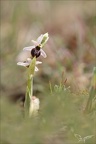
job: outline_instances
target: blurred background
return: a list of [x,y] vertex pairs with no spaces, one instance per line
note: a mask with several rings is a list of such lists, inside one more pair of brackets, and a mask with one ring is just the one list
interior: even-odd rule
[[24,98],[24,92],[25,94],[27,76],[26,75],[26,68],[17,66],[17,61],[24,61],[31,54],[22,52],[22,50],[24,47],[32,45],[31,41],[32,39],[36,40],[40,34],[49,33],[49,39],[47,43],[44,48],[44,50],[47,54],[47,58],[45,59],[41,57],[37,59],[43,61],[42,65],[38,66],[39,72],[35,74],[34,83],[34,95],[43,97],[44,99],[43,93],[49,89],[49,80],[54,84],[58,84],[62,78],[62,73],[64,74],[64,78],[67,79],[66,85],[71,86],[72,91],[76,91],[86,89],[89,87],[91,74],[94,66],[96,66],[96,0],[90,1],[85,1],[87,0],[81,1],[66,1],[36,0],[28,1],[20,0],[1,0],[1,61],[1,96],[8,96],[15,100],[16,100],[22,97]]
[[[96,0],[75,0],[69,0],[71,1],[63,0],[60,1],[52,0],[1,0],[1,6],[0,4],[1,12],[0,14],[1,18],[1,29],[0,33],[1,39],[1,51],[0,49],[1,56],[0,60],[1,66],[1,84],[0,88],[2,97],[0,101],[1,106],[0,113],[1,119],[0,132],[1,130],[0,143],[3,144],[65,144],[85,144],[96,144],[96,113],[95,80],[94,81],[94,92],[93,91],[89,93],[90,84],[92,77],[93,66],[96,66]],[[42,34],[47,32],[49,33],[49,39],[47,43],[44,47],[44,50],[48,56],[45,60],[42,56],[37,59],[42,61],[42,65],[38,65],[39,72],[35,73],[34,82],[34,95],[40,98],[40,109],[39,113],[37,117],[32,117],[32,119],[24,118],[24,110],[18,103],[18,101],[24,100],[25,93],[26,89],[27,79],[27,72],[25,67],[17,66],[17,62],[21,61],[25,61],[27,57],[30,57],[30,53],[27,53],[21,50],[25,47],[32,45],[31,39],[35,40]],[[92,99],[93,112],[88,115],[85,115],[84,112],[88,98],[91,93],[94,94],[94,100]],[[63,82],[64,80],[65,87],[70,87],[69,89],[65,89],[57,92],[58,84],[61,89],[60,82]],[[50,94],[49,82],[53,87],[54,91],[53,95]],[[17,102],[17,104],[10,103],[4,98],[6,97],[10,98],[13,102]],[[84,90],[87,93],[83,93]]]

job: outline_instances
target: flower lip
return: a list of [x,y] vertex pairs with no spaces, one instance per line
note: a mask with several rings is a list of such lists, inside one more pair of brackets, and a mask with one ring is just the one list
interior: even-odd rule
[[31,54],[33,58],[34,57],[38,58],[41,54],[40,48],[37,46],[37,47],[31,50]]
[[33,46],[31,46],[23,48],[23,50],[30,51],[33,58],[34,57],[35,57],[37,53],[37,57],[36,58],[40,56],[41,54],[45,59],[47,56],[43,49],[41,48],[39,47],[41,46],[35,46],[37,47]]
[[36,46],[36,50],[40,51],[38,50],[40,50],[40,46]]

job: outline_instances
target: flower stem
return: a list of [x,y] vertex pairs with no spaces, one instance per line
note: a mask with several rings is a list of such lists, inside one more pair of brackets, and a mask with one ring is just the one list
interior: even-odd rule
[[35,70],[36,58],[35,58],[33,59],[32,60],[32,61],[28,69],[28,76],[27,85],[25,99],[24,108],[25,112],[25,116],[28,115],[26,116],[30,115],[30,109],[32,100],[33,92],[33,78]]

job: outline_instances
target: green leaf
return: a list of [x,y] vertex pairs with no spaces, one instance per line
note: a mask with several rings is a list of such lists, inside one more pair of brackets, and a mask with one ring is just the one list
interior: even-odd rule
[[94,98],[96,97],[96,67],[94,67],[93,72],[93,77],[92,78],[90,91],[88,100],[86,105],[85,112],[89,113],[92,112],[92,108],[93,110],[92,106],[94,102]]
[[91,84],[95,91],[96,89],[96,68],[95,66],[93,70],[93,74],[92,83]]

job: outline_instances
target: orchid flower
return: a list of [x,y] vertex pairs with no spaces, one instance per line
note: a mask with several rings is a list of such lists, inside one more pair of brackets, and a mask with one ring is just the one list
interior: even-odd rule
[[45,52],[44,52],[42,48],[48,40],[49,39],[48,34],[47,32],[46,34],[42,34],[38,37],[36,41],[32,40],[32,41],[34,45],[33,46],[25,47],[22,49],[25,50],[30,51],[33,58],[34,57],[36,56],[36,58],[40,56],[41,54],[45,59],[47,56]]
[[[32,60],[31,58],[27,58],[27,60],[23,62],[18,62],[17,65],[24,66],[25,67],[29,67],[30,64]],[[43,62],[39,61],[36,61],[36,65],[41,64]],[[35,65],[35,71],[39,71],[39,70]]]
[[34,45],[32,46],[26,47],[22,49],[25,50],[30,51],[32,57],[31,58],[27,58],[27,60],[23,62],[18,62],[17,65],[23,66],[28,68],[28,77],[26,90],[25,101],[24,103],[25,117],[28,113],[30,116],[35,112],[36,114],[39,109],[39,105],[40,101],[39,100],[37,97],[33,96],[33,82],[34,72],[39,70],[36,65],[43,63],[39,61],[36,61],[36,57],[37,58],[41,55],[45,58],[47,57],[46,53],[42,50],[42,48],[48,40],[49,38],[48,33],[44,33],[46,34],[41,34],[37,39],[36,41],[32,40],[32,41]]

